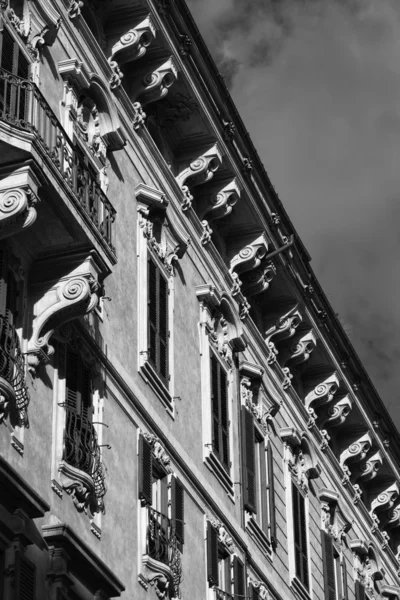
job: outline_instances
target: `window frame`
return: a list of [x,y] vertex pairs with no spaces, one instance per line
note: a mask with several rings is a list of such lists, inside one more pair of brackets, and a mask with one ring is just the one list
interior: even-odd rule
[[[226,367],[224,366],[214,350],[210,347],[210,377],[211,381],[210,392],[210,401],[212,432],[212,451],[219,461],[224,469],[229,473],[231,469],[231,450],[230,446],[231,430],[231,423],[229,411],[229,386],[228,373]],[[217,383],[218,390],[216,403],[215,400],[215,383]],[[214,365],[216,365],[217,377],[217,382],[215,382],[214,375]],[[221,383],[221,373],[223,373],[223,380]],[[218,446],[215,442],[218,437]],[[217,405],[217,411],[214,409]],[[218,431],[216,437],[216,428]],[[225,399],[222,398],[225,394]],[[223,388],[225,393],[223,394]]]
[[[291,499],[290,506],[293,547],[293,576],[302,586],[307,593],[311,595],[310,558],[309,546],[308,515],[308,499],[307,495],[294,480],[293,478],[290,478],[290,489]],[[301,500],[298,506],[299,518],[298,524],[296,521],[296,511],[295,496]],[[301,519],[304,523],[299,523]],[[306,568],[303,567],[306,562]]]

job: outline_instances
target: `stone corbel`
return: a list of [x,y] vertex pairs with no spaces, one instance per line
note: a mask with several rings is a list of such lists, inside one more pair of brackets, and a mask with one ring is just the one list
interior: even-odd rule
[[37,215],[36,207],[38,202],[38,197],[37,193],[40,184],[38,179],[29,166],[18,169],[11,175],[1,180],[0,185],[0,239],[6,238],[21,232],[29,227],[35,222]]
[[400,490],[399,485],[397,481],[395,481],[385,489],[379,489],[376,496],[371,503],[371,508],[370,512],[372,517],[377,513],[387,510],[391,509],[394,505],[396,501],[399,496]]
[[182,170],[176,178],[177,183],[184,193],[184,201],[182,204],[182,209],[186,210],[191,207],[191,205],[193,198],[191,194],[187,183],[189,183],[191,188],[205,183],[213,178],[215,171],[219,168],[222,163],[222,156],[218,144],[214,144],[214,145],[194,160],[186,167]]
[[317,337],[313,329],[306,326],[298,327],[296,334],[291,338],[289,342],[283,342],[279,352],[281,366],[284,367],[290,368],[296,365],[306,362],[317,345]]
[[112,48],[109,62],[115,61],[120,68],[125,63],[137,60],[144,56],[148,47],[153,41],[156,35],[156,27],[150,14],[143,21],[136,26],[125,33]]
[[276,274],[276,269],[271,260],[266,263],[263,263],[258,267],[245,274],[242,281],[242,291],[246,297],[251,297],[267,290]]
[[359,435],[346,449],[341,452],[339,459],[340,464],[345,472],[344,483],[349,482],[351,474],[348,464],[358,463],[365,459],[368,452],[372,449],[373,439],[371,433],[368,431]]
[[172,57],[152,72],[144,76],[138,91],[135,97],[135,101],[140,102],[143,107],[151,102],[158,101],[167,95],[170,88],[176,80],[178,76],[178,69]]
[[340,380],[336,371],[332,372],[326,371],[316,372],[309,376],[303,378],[303,383],[305,391],[305,405],[308,410],[312,409],[314,410],[322,405],[330,402],[334,397],[340,385]]
[[320,422],[320,429],[328,431],[343,424],[350,413],[352,409],[352,398],[348,394],[343,397],[339,399],[335,399],[331,406],[330,405],[328,409],[325,417],[322,418]]
[[149,218],[152,213],[162,211],[160,212],[165,212],[169,204],[169,202],[165,194],[159,190],[140,182],[135,188],[135,195],[138,205],[138,210],[145,218]]
[[30,42],[32,46],[37,48],[45,45],[52,46],[57,36],[61,23],[61,18],[52,1],[50,0],[41,0],[34,3],[35,10],[32,13],[32,30],[39,32],[34,34]]
[[90,85],[90,78],[89,73],[82,61],[81,61],[76,58],[71,58],[58,62],[58,69],[61,76],[64,81],[69,83],[73,83],[76,89],[78,95],[80,91],[88,88]]
[[242,273],[250,271],[257,268],[261,265],[262,259],[266,256],[268,249],[268,243],[266,235],[263,233],[240,249],[240,251],[234,254],[230,261],[230,269],[231,274],[236,273],[238,276]]
[[225,217],[231,213],[235,204],[236,204],[240,197],[241,191],[241,186],[238,180],[235,178],[227,184],[221,189],[211,194],[202,210],[199,211],[199,216],[200,220],[206,219],[209,222]]
[[353,474],[355,481],[359,483],[366,483],[370,481],[375,478],[377,474],[383,463],[383,458],[379,450],[377,450],[360,462],[356,470]]
[[[57,281],[46,281],[39,285],[35,297],[39,296],[34,306],[34,317],[32,327],[32,334],[29,341],[27,350],[29,370],[34,374],[38,365],[41,361],[47,362],[55,350],[50,344],[50,339],[55,329],[67,322],[91,312],[96,306],[98,302],[98,294],[100,290],[99,277],[99,266],[92,255],[84,260],[81,264]],[[51,268],[46,264],[46,269]]]
[[101,510],[96,493],[94,482],[91,476],[81,470],[76,468],[62,460],[59,466],[60,478],[60,483],[63,489],[71,496],[74,505],[78,512],[84,512],[90,516],[92,516]]
[[292,338],[295,334],[297,329],[302,322],[302,316],[299,310],[297,303],[293,303],[292,298],[278,298],[274,304],[275,308],[273,308],[268,320],[269,323],[266,327],[265,338],[265,342],[269,351],[268,363],[271,364],[275,361],[278,354],[278,346],[279,342]]

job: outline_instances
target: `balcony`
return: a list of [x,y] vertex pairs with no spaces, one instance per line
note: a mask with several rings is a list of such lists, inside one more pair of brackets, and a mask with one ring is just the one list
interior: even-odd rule
[[61,212],[55,205],[60,190],[64,189],[68,198],[67,205],[75,207],[81,217],[80,221],[90,233],[106,250],[112,262],[116,262],[113,241],[113,226],[116,212],[100,185],[87,155],[78,146],[73,144],[41,93],[34,83],[0,69],[0,154],[2,164],[12,162],[16,164],[33,157],[43,172],[42,164],[46,165],[45,176],[54,182],[49,194],[54,213]]
[[106,492],[105,479],[105,470],[102,462],[96,433],[92,422],[66,406],[66,420],[65,424],[63,460],[59,468],[61,475],[62,487],[73,497],[74,503],[78,510],[92,513],[104,511],[104,497]]
[[14,326],[10,324],[7,318],[0,316],[0,424],[4,419],[9,418],[11,426],[28,426],[28,420],[27,409],[30,399],[25,380],[25,365],[23,355],[21,351],[19,338]]

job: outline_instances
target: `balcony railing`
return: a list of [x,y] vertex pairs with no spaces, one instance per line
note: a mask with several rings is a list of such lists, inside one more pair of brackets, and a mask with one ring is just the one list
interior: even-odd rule
[[224,591],[219,588],[215,588],[216,596],[216,600],[234,600],[234,595],[230,593]]
[[25,363],[23,355],[21,351],[20,341],[14,325],[12,325],[6,317],[0,316],[0,378],[3,379],[12,386],[15,396],[15,403],[18,414],[18,425],[28,427],[29,424],[27,410],[30,398],[25,381]]
[[102,462],[96,433],[92,422],[78,414],[77,412],[66,406],[66,420],[64,440],[64,451],[63,460],[70,465],[88,474],[92,479],[94,484],[96,497],[101,508],[103,505],[103,498],[106,492],[104,466]]
[[113,251],[112,228],[116,212],[105,194],[102,190],[95,176],[90,170],[84,155],[71,141],[48,104],[35,84],[10,73],[4,69],[0,69],[0,119],[14,127],[34,133],[42,149],[56,167],[74,194],[78,202],[109,246]]
[[152,508],[148,506],[148,518],[147,541],[147,554],[152,558],[168,565],[170,561],[170,550],[171,546],[170,533],[170,520],[164,515]]

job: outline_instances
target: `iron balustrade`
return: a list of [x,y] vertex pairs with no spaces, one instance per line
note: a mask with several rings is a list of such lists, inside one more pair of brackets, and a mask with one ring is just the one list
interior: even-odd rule
[[21,350],[19,337],[14,326],[7,317],[0,316],[0,377],[10,384],[14,390],[15,396],[15,402],[18,413],[19,426],[29,427],[27,409],[30,399],[29,393],[25,381],[25,361]]
[[151,507],[148,507],[147,547],[147,553],[150,557],[163,563],[169,565],[170,559],[170,555],[171,539],[170,534],[171,530],[170,521],[166,516]]
[[79,203],[108,245],[114,251],[112,236],[112,225],[115,219],[116,212],[100,186],[95,174],[88,166],[88,160],[83,152],[76,146],[72,142],[38,88],[33,82],[23,79],[0,68],[0,119],[14,127],[34,133],[42,149],[56,167],[76,197]]
[[79,414],[74,410],[66,405],[66,421],[64,437],[64,451],[63,460],[72,466],[88,474],[92,479],[94,484],[95,492],[100,508],[103,509],[103,498],[106,492],[105,481],[105,472],[104,465],[101,459],[101,455],[96,433],[92,422]]
[[224,591],[219,588],[215,588],[216,596],[216,600],[234,600],[234,595],[231,593],[229,593]]

